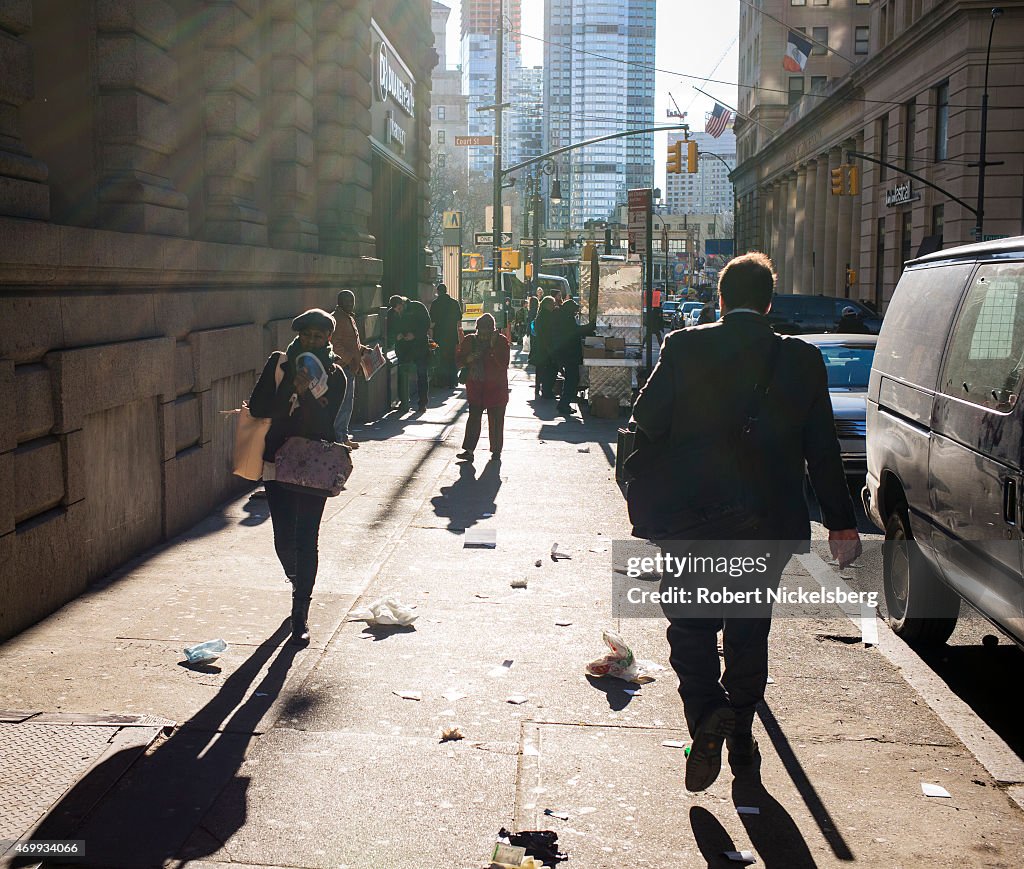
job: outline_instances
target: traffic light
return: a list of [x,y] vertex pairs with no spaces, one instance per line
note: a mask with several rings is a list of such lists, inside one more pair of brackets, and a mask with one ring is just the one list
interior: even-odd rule
[[846,164],[846,193],[851,196],[859,194],[859,172],[857,166],[850,164]]
[[833,195],[857,195],[859,191],[859,171],[855,165],[844,163],[830,170],[831,178],[831,190]]
[[830,170],[831,180],[831,189],[832,195],[843,195],[844,191],[844,170],[842,165]]
[[693,174],[698,172],[698,148],[696,140],[687,140],[687,173]]
[[474,253],[466,254],[466,264],[465,268],[468,270],[482,270],[484,266],[484,258],[482,254]]
[[683,142],[681,140],[668,144],[666,170],[668,174],[682,174],[682,146]]

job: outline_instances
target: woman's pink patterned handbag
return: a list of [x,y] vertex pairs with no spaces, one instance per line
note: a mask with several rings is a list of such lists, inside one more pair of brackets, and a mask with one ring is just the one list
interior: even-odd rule
[[336,496],[340,493],[353,469],[349,448],[342,444],[299,437],[289,437],[275,454],[275,481],[296,491],[328,497]]

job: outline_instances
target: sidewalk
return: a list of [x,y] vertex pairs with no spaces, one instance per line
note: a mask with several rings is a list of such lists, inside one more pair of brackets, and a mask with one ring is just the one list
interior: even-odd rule
[[[99,867],[349,867],[353,869],[474,869],[485,866],[498,828],[556,830],[572,868],[730,866],[722,851],[751,849],[764,866],[1017,866],[1024,862],[1024,816],[890,664],[836,608],[809,612],[807,618],[775,621],[767,702],[755,729],[764,755],[761,786],[735,785],[727,768],[708,792],[691,796],[683,789],[683,752],[662,742],[687,739],[674,675],[668,669],[643,688],[584,676],[584,664],[603,653],[601,629],[616,629],[641,657],[668,665],[663,622],[610,618],[611,540],[629,537],[625,508],[613,474],[616,422],[555,416],[552,402],[533,407],[532,381],[516,368],[501,466],[486,464],[486,428],[475,469],[455,462],[466,417],[461,392],[419,417],[389,418],[364,430],[347,491],[329,501],[321,532],[321,564],[311,612],[312,646],[302,651],[286,644],[290,592],[274,556],[266,502],[240,498],[0,648],[0,749],[0,838],[84,839],[87,865]],[[420,614],[414,629],[374,628],[345,620],[350,608],[394,592]],[[217,637],[232,646],[226,656],[202,670],[182,667],[182,646]],[[496,549],[464,548],[466,528],[496,530]],[[952,799],[923,797],[922,781],[944,785]],[[441,729],[454,724],[466,739],[440,743]],[[554,542],[573,557],[555,562],[549,555]],[[757,806],[760,815],[737,814],[736,806]],[[421,700],[403,699],[395,692],[420,692]]]

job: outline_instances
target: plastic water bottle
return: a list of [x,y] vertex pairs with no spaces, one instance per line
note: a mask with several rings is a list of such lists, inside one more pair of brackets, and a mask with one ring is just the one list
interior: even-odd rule
[[190,664],[208,663],[215,660],[229,648],[224,639],[215,639],[184,648],[184,653]]

